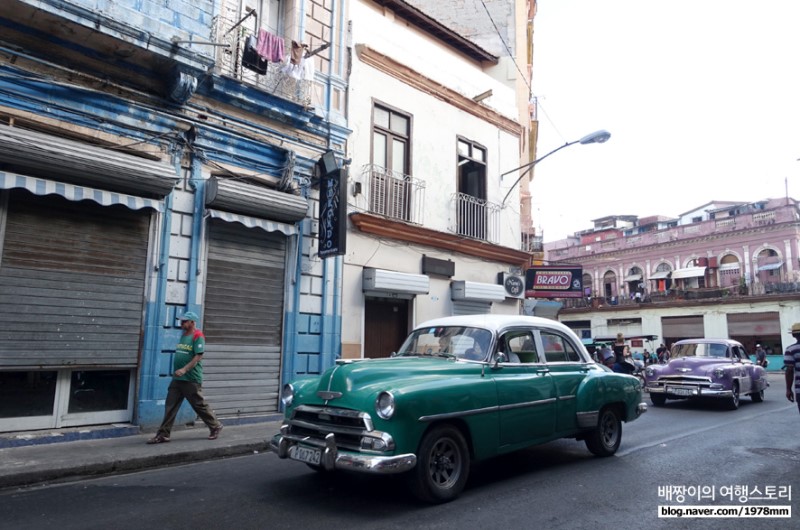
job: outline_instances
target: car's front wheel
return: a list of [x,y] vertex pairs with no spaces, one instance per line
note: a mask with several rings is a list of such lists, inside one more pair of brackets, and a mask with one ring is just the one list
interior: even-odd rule
[[732,389],[732,393],[728,400],[727,405],[730,410],[735,410],[739,408],[740,398],[740,394],[739,389],[738,382],[733,382]]
[[597,456],[605,457],[614,455],[618,449],[621,442],[622,430],[622,424],[619,413],[614,407],[604,407],[600,412],[597,427],[591,431],[585,440],[586,445],[590,452]]
[[751,394],[750,395],[750,396],[753,402],[759,403],[764,401],[765,393],[763,389],[759,391]]
[[470,458],[467,443],[461,432],[455,427],[451,425],[439,425],[427,432],[420,443],[416,467],[409,472],[410,486],[413,493],[420,499],[427,502],[440,503],[447,502],[456,498],[465,487],[470,469]]
[[666,402],[666,396],[662,394],[655,393],[651,393],[650,395],[650,399],[653,405],[658,407],[663,406]]

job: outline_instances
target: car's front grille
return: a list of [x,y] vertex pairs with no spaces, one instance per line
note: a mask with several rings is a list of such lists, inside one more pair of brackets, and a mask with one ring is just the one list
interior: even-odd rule
[[371,418],[367,413],[337,408],[308,406],[304,405],[296,408],[288,422],[289,428],[288,434],[323,441],[328,434],[334,433],[337,447],[344,449],[355,450],[360,449],[362,436],[373,429]]
[[695,376],[671,375],[673,376],[665,376],[659,377],[656,381],[657,384],[662,385],[684,385],[705,387],[709,387],[711,384],[711,379],[707,377]]

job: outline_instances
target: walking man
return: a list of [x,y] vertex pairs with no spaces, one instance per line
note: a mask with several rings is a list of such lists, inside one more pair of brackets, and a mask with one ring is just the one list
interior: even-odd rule
[[760,343],[756,345],[756,352],[755,350],[756,357],[756,361],[759,366],[766,368],[768,363],[767,358],[766,359],[767,354],[763,347],[762,347]]
[[195,312],[187,312],[180,316],[182,333],[173,358],[173,378],[168,388],[165,406],[165,414],[162,423],[154,437],[148,440],[147,444],[169,443],[171,430],[184,399],[188,401],[195,412],[210,429],[209,440],[217,439],[223,427],[202,395],[202,357],[204,352],[205,340],[204,334],[195,325],[199,318]]
[[[800,322],[793,324],[790,331],[793,337],[797,342],[789,346],[786,350],[784,356],[785,372],[786,396],[789,401],[794,402],[796,393],[800,392],[800,355]],[[800,410],[800,400],[798,400],[798,407]]]

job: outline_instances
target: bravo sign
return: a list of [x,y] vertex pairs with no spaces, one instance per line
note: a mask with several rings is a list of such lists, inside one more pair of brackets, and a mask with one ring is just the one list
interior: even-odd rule
[[544,266],[537,266],[526,271],[525,292],[526,298],[578,298],[582,296],[582,267]]

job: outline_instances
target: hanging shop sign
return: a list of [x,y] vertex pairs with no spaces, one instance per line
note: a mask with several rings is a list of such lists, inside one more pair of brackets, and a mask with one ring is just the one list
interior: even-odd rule
[[583,272],[582,267],[568,266],[547,266],[541,265],[526,270],[525,281],[525,298],[578,298],[583,296],[582,279]]
[[325,257],[344,254],[346,250],[346,245],[347,205],[346,194],[347,169],[338,169],[322,176],[320,184],[319,232],[319,257]]

